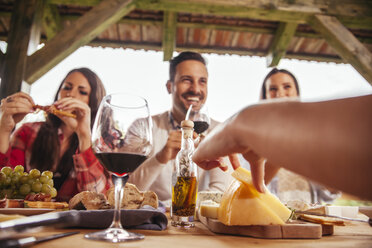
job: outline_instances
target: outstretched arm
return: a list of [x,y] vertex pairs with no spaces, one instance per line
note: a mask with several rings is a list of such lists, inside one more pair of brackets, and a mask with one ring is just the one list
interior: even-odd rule
[[[372,124],[372,95],[319,102],[302,103],[298,102],[281,102],[267,103],[246,108],[231,118],[218,128],[200,144],[193,157],[194,161],[204,168],[209,168],[212,161],[219,157],[234,153],[242,153],[249,161],[252,154],[265,158],[274,165],[279,165],[324,184],[364,198],[372,199],[372,181],[370,177],[372,173],[372,134],[371,130]],[[255,186],[260,189],[263,183],[263,163],[257,163],[252,170]]]

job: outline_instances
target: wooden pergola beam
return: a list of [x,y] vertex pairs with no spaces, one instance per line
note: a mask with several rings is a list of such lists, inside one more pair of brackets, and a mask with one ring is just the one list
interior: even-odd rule
[[22,83],[24,79],[27,58],[27,54],[32,31],[35,20],[35,15],[37,11],[37,0],[31,0],[27,1],[21,0],[16,0],[14,6],[13,15],[12,15],[8,40],[8,44],[3,67],[3,72],[0,89],[0,99],[21,90]]
[[285,23],[281,22],[278,27],[276,33],[269,49],[268,55],[266,56],[267,64],[268,67],[273,67],[278,65],[282,57],[284,57],[291,40],[294,35],[297,28],[297,23]]
[[173,56],[173,52],[175,48],[176,44],[177,21],[177,13],[173,12],[166,11],[164,12],[163,23],[162,46],[163,52],[163,60],[165,61],[169,61]]
[[[250,32],[255,33],[274,34],[275,30],[270,28],[260,27],[236,26],[220,24],[200,23],[192,22],[177,22],[177,27],[188,28],[213,29],[211,30],[222,30],[236,32]],[[116,23],[130,24],[139,25],[163,26],[163,21],[148,20],[140,19],[134,19],[124,18]],[[315,38],[322,39],[321,35],[317,33],[312,33],[306,32],[296,31],[294,36],[296,37]],[[81,17],[74,15],[62,15],[60,20],[68,20],[73,21]],[[366,37],[360,37],[358,38],[361,42],[368,43],[372,43],[372,38]],[[0,12],[0,17],[8,15],[4,12]],[[2,38],[0,35],[0,39]]]
[[310,23],[313,28],[320,33],[321,33],[326,40],[339,55],[341,57],[347,62],[351,64],[372,86],[372,54],[363,44],[359,42],[357,38],[334,17],[320,15],[316,15],[311,21]]
[[47,4],[44,6],[43,21],[43,27],[48,41],[52,38],[59,32],[63,29],[62,23],[61,22],[61,18],[56,5],[51,4]]
[[[370,0],[319,0],[315,1],[295,0],[246,0],[248,1],[236,0],[147,0],[138,0],[137,9],[180,12],[217,15],[236,17],[242,17],[263,20],[290,22],[306,23],[309,18],[316,14],[321,14],[335,16],[345,25],[350,28],[362,28],[369,29],[372,24],[372,4]],[[102,0],[49,0],[51,3],[81,6],[93,6],[98,4]]]
[[28,65],[26,71],[25,78],[28,83],[31,84],[64,59],[80,47],[87,44],[103,31],[110,25],[114,24],[135,7],[132,0],[105,0],[93,8],[83,16],[76,21],[70,27],[66,28],[60,32],[44,45],[45,46],[28,58],[27,63]]

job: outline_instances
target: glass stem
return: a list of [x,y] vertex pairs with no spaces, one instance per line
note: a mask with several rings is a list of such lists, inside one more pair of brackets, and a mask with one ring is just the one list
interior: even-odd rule
[[114,194],[115,205],[114,216],[113,221],[110,227],[111,228],[117,228],[121,229],[123,228],[121,224],[121,213],[120,208],[121,210],[121,205],[124,193],[124,189],[125,185],[128,180],[128,174],[127,174],[122,177],[118,177],[114,175],[113,174],[112,178],[115,184],[115,196]]

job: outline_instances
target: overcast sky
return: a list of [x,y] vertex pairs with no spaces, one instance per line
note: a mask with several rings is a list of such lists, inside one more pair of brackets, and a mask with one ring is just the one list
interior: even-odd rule
[[[97,73],[102,80],[108,93],[119,92],[130,92],[142,95],[149,101],[151,114],[157,114],[170,108],[171,100],[164,86],[168,78],[169,62],[163,62],[163,52],[143,51],[135,51],[128,49],[96,48],[82,47],[64,60],[32,85],[31,94],[37,104],[50,104],[61,81],[70,69],[81,67],[88,67]],[[264,77],[271,69],[266,67],[265,58],[244,56],[216,55],[209,55],[204,55],[208,62],[209,80],[209,93],[207,102],[211,117],[219,121],[223,121],[243,107],[258,102],[260,88]],[[291,71],[298,79],[303,101],[309,101],[345,97],[372,93],[372,87],[352,66],[342,64],[310,62],[283,59],[278,66]]]

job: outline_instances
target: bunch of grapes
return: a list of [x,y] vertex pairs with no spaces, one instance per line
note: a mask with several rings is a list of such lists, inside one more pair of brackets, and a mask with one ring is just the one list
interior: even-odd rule
[[10,167],[3,167],[0,172],[0,199],[5,197],[12,199],[17,199],[24,198],[26,195],[34,193],[43,193],[49,195],[53,198],[57,196],[57,191],[54,187],[53,176],[53,172],[49,171],[45,171],[41,173],[38,169],[32,169],[28,173],[24,171],[24,166],[18,165],[13,169]]

